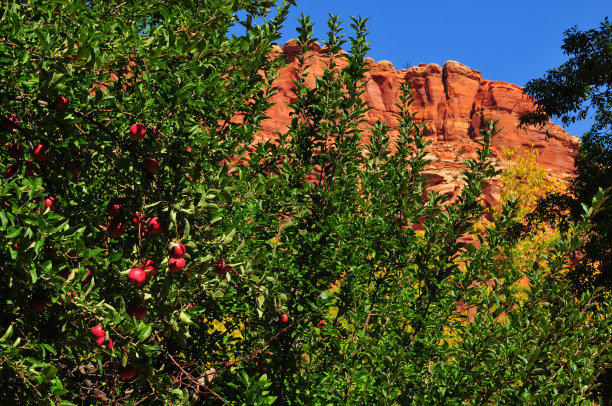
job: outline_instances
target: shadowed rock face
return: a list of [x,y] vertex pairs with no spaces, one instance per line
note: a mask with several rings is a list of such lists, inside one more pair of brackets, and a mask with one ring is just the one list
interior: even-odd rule
[[[427,137],[430,142],[428,158],[434,161],[427,167],[431,188],[454,198],[461,189],[461,170],[465,168],[462,160],[474,157],[480,130],[488,120],[499,120],[497,128],[502,130],[491,142],[498,168],[503,169],[508,163],[501,160],[501,148],[518,146],[525,149],[536,148],[539,153],[538,163],[547,169],[551,177],[563,180],[572,175],[574,153],[579,141],[578,137],[569,135],[560,127],[549,122],[543,127],[518,128],[519,117],[534,109],[532,98],[524,95],[520,86],[503,82],[483,79],[481,73],[455,61],[447,61],[442,68],[436,64],[424,64],[406,69],[396,70],[389,61],[376,62],[367,57],[368,68],[366,88],[363,98],[372,108],[367,114],[368,123],[385,120],[392,130],[391,134],[397,134],[396,105],[399,101],[399,85],[411,81],[415,100],[410,109],[415,113],[417,122],[426,121]],[[274,138],[274,130],[284,131],[290,122],[290,110],[286,103],[294,100],[292,80],[296,78],[296,54],[299,49],[294,41],[290,41],[282,47],[274,47],[273,56],[282,55],[288,63],[273,84],[278,87],[277,94],[270,100],[276,104],[267,112],[270,118],[263,123],[263,138]],[[330,60],[327,50],[316,43],[307,54],[310,74],[306,81],[309,86],[314,86],[315,77],[322,75],[324,67]],[[485,187],[485,198],[488,204],[496,204],[499,198],[499,188],[496,181]],[[340,58],[335,61],[341,68],[347,64]]]

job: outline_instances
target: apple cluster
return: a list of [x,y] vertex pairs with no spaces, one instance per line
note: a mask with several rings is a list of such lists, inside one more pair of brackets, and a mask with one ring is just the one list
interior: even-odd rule
[[[97,325],[91,328],[91,333],[93,336],[98,346],[103,346],[106,341],[106,334],[102,325]],[[113,343],[112,339],[109,338],[108,342],[107,347],[112,350],[113,348]]]
[[168,266],[169,270],[173,273],[180,273],[185,266],[185,261],[184,257],[186,250],[185,245],[181,242],[174,242],[169,246],[168,251],[170,257],[168,261]]
[[[123,210],[123,204],[117,199],[111,199],[107,205],[107,211],[111,218],[109,225],[107,230],[111,237],[118,238],[124,234],[126,230],[125,223],[121,218],[121,214]],[[148,219],[141,213],[134,213],[131,219],[132,224],[140,233],[141,237],[144,237],[148,235],[158,235],[163,233],[164,229],[162,222],[157,216]]]
[[[144,138],[147,133],[147,128],[144,124],[140,123],[135,123],[130,126],[129,131],[130,138],[135,141],[140,141]],[[146,171],[152,174],[156,174],[159,168],[159,164],[157,158],[148,158],[144,160],[143,165]],[[157,138],[158,131],[158,127],[156,125],[153,129],[152,134],[153,138]]]

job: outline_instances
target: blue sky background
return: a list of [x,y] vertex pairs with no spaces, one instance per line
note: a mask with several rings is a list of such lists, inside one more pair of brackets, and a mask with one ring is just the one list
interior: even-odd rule
[[[564,31],[576,24],[580,30],[596,29],[606,16],[612,17],[612,0],[555,1],[545,0],[484,1],[480,0],[447,1],[357,0],[297,0],[298,7],[294,7],[287,20],[280,44],[296,36],[297,18],[303,13],[309,15],[315,24],[315,37],[326,38],[328,13],[340,14],[344,24],[346,34],[350,34],[350,16],[370,17],[368,38],[372,48],[368,56],[377,61],[390,60],[397,69],[422,63],[436,63],[442,66],[446,60],[455,60],[482,72],[484,79],[505,81],[523,86],[528,80],[543,76],[547,70],[552,69],[567,60],[561,49]],[[565,129],[575,135],[580,135],[590,127],[590,121],[583,121]]]

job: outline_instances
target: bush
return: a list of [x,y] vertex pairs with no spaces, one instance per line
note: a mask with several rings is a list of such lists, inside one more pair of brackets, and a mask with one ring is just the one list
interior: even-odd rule
[[[407,109],[412,101],[408,85],[401,95],[399,135],[392,138],[385,122],[364,130],[367,106],[362,100],[367,49],[365,19],[353,19],[349,53],[340,52],[345,42],[338,17],[330,17],[328,41],[331,62],[312,87],[305,86],[313,24],[304,16],[299,32],[300,52],[291,125],[275,141],[254,141],[268,106],[275,70],[281,62],[267,57],[289,6],[284,3],[268,21],[271,2],[217,1],[168,7],[165,3],[83,4],[32,3],[9,6],[3,19],[0,67],[2,89],[2,169],[17,168],[0,181],[3,281],[0,350],[2,403],[245,404],[417,404],[500,403],[575,404],[588,397],[599,369],[609,362],[610,322],[608,305],[592,302],[596,292],[573,297],[558,275],[589,228],[586,222],[574,225],[526,265],[513,263],[511,252],[517,240],[508,238],[507,227],[515,224],[516,202],[510,198],[496,223],[479,232],[476,227],[485,211],[479,199],[483,182],[497,173],[488,160],[494,124],[485,129],[478,160],[468,161],[463,192],[456,202],[427,191],[421,172],[427,163],[423,124],[417,126]],[[245,27],[245,36],[228,36],[228,28],[237,21]]]

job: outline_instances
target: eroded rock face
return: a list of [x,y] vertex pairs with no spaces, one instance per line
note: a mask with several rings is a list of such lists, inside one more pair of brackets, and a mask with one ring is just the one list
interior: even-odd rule
[[[367,114],[369,125],[381,119],[386,121],[393,133],[397,134],[396,105],[399,101],[399,88],[402,83],[412,82],[415,100],[411,107],[418,122],[426,121],[427,137],[430,142],[429,157],[433,161],[427,169],[432,189],[437,190],[451,197],[457,196],[461,189],[461,170],[465,168],[462,160],[474,157],[481,128],[485,126],[487,120],[498,120],[497,128],[502,130],[491,142],[497,166],[503,169],[508,163],[501,159],[501,148],[518,146],[526,149],[535,148],[539,151],[538,163],[549,170],[549,176],[563,180],[572,175],[574,153],[579,141],[578,137],[569,135],[560,127],[549,122],[543,127],[518,128],[519,116],[534,109],[532,100],[524,94],[520,86],[503,82],[483,79],[481,73],[455,61],[447,61],[442,68],[436,64],[424,64],[406,69],[396,70],[389,61],[376,62],[368,57],[368,68],[366,88],[363,98],[372,108]],[[270,100],[277,104],[268,111],[270,118],[264,122],[262,137],[273,138],[275,130],[285,131],[290,121],[290,110],[286,103],[295,100],[292,81],[297,77],[295,56],[300,49],[294,41],[290,41],[281,48],[275,47],[274,54],[283,56],[288,63],[274,83],[279,92]],[[306,81],[309,86],[314,86],[316,76],[321,76],[330,59],[327,49],[316,43],[307,54],[310,74]],[[485,187],[485,200],[492,205],[499,200],[499,185],[494,181]],[[346,64],[343,58],[337,58],[336,62],[342,69]]]

